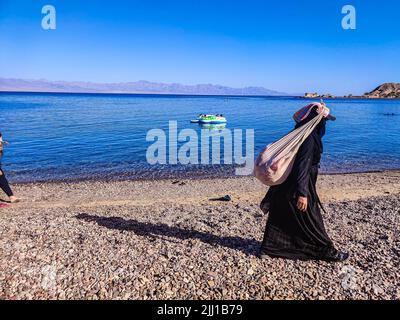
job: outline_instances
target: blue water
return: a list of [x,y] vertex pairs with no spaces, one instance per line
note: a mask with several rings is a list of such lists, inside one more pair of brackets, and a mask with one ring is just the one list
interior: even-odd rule
[[[172,177],[195,177],[224,176],[233,174],[233,167],[229,165],[166,165],[150,166],[146,161],[146,149],[152,143],[145,140],[147,131],[154,128],[168,129],[168,121],[177,120],[178,129],[191,128],[200,133],[200,125],[188,123],[200,113],[222,113],[228,118],[228,129],[255,129],[255,155],[267,144],[279,138],[293,128],[292,114],[309,101],[291,97],[209,97],[187,96],[59,94],[22,94],[0,93],[0,129],[4,138],[12,143],[5,148],[2,166],[11,181],[16,182],[87,179],[142,179]],[[400,101],[391,100],[329,100],[328,105],[337,117],[337,122],[328,122],[327,133],[324,139],[324,153],[321,167],[322,171],[331,173],[393,169],[400,169]]]

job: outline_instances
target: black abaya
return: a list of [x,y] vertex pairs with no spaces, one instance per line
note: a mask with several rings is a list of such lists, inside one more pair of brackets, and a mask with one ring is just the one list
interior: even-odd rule
[[[320,202],[316,190],[316,184],[320,159],[322,151],[322,143],[321,138],[325,129],[325,119],[317,127],[303,143],[298,152],[291,173],[286,181],[280,185],[271,187],[263,201],[263,205],[269,208],[269,214],[261,250],[262,255],[266,254],[275,257],[306,260],[309,259],[320,259],[330,253],[335,253],[336,250],[325,229],[320,209]],[[305,212],[300,211],[297,207],[297,201],[299,196],[308,197],[308,206]],[[301,125],[308,121],[304,121]]]

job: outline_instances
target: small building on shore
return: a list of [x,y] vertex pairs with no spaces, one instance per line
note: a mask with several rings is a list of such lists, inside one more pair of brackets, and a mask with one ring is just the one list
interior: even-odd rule
[[317,98],[319,97],[318,93],[305,93],[304,97],[307,98]]

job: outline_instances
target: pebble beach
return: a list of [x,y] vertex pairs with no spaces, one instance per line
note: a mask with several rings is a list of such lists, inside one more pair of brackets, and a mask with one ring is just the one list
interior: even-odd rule
[[[327,212],[324,216],[327,230],[337,247],[350,252],[350,259],[343,263],[274,259],[260,260],[257,256],[267,217],[258,207],[267,189],[252,177],[222,179],[129,181],[98,181],[35,183],[14,185],[15,192],[24,201],[0,209],[0,299],[280,299],[400,299],[400,171],[381,172],[334,175],[320,175],[318,185],[319,194]],[[231,201],[218,201],[224,195],[230,195]]]

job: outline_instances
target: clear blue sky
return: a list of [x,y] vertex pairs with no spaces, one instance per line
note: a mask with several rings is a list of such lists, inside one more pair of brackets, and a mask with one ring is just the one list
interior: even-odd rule
[[[351,0],[347,1],[282,0],[246,1],[221,0],[145,1],[45,0],[0,0],[0,77],[107,82],[120,82],[142,80],[165,82],[177,82],[186,84],[209,83],[238,87],[245,86],[260,86],[291,93],[310,91],[338,94],[361,94],[384,82],[399,82],[400,68],[400,1]],[[41,28],[41,7],[47,4],[55,5],[57,12],[57,30],[46,31]],[[343,30],[341,26],[341,7],[346,4],[353,4],[357,11],[357,30]]]

